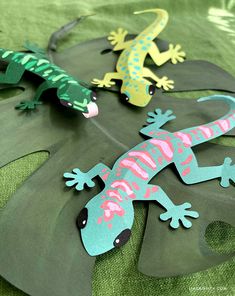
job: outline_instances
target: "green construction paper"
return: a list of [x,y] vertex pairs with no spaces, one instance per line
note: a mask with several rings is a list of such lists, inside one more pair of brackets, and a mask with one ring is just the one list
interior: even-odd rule
[[230,96],[215,95],[207,97],[199,98],[198,102],[211,101],[225,101],[231,109],[227,114],[213,122],[203,125],[187,128],[170,134],[163,126],[176,118],[172,110],[168,110],[164,113],[161,109],[156,109],[154,113],[149,111],[147,121],[148,125],[140,130],[141,134],[151,138],[138,144],[122,155],[113,164],[112,168],[102,163],[95,164],[88,172],[83,172],[78,168],[74,168],[72,173],[68,172],[64,173],[66,187],[74,187],[78,191],[82,191],[85,185],[91,188],[96,186],[92,179],[98,176],[103,180],[104,186],[103,190],[93,197],[80,212],[77,219],[77,226],[80,231],[83,244],[88,254],[92,256],[100,255],[116,247],[121,247],[129,240],[134,219],[133,201],[154,201],[160,204],[166,211],[159,216],[160,220],[165,221],[170,220],[169,226],[174,229],[181,227],[192,228],[192,223],[189,218],[199,218],[199,213],[191,210],[192,204],[185,202],[181,204],[175,204],[172,200],[160,186],[150,184],[151,180],[157,178],[159,173],[169,165],[174,164],[183,182],[190,185],[221,178],[220,185],[225,188],[230,186],[230,180],[235,183],[235,165],[230,157],[226,157],[221,165],[204,167],[199,166],[192,149],[193,147],[219,137],[235,127],[235,98]]
[[[37,80],[26,81],[30,85],[22,95],[0,102],[2,112],[0,116],[2,144],[0,148],[1,152],[1,167],[15,159],[33,152],[45,150],[50,152],[50,157],[47,163],[34,174],[37,186],[35,188],[34,199],[43,186],[45,194],[45,200],[50,201],[52,195],[61,195],[61,187],[52,186],[48,181],[51,177],[52,170],[44,169],[49,167],[53,169],[61,164],[61,171],[55,171],[57,177],[74,164],[79,162],[79,167],[85,171],[100,159],[104,162],[111,165],[114,161],[116,156],[124,152],[142,140],[138,133],[139,124],[144,122],[147,112],[159,107],[164,109],[168,108],[176,110],[176,116],[182,119],[173,124],[169,123],[169,130],[179,129],[179,125],[189,126],[190,124],[205,123],[223,114],[227,108],[222,103],[215,108],[215,104],[203,103],[208,106],[207,113],[200,113],[195,105],[195,100],[178,99],[172,98],[160,93],[158,98],[151,100],[150,104],[143,110],[135,109],[120,103],[116,93],[99,91],[102,95],[98,103],[101,110],[99,117],[86,121],[81,115],[64,108],[58,104],[56,100],[51,100],[44,95],[45,103],[41,106],[39,111],[27,114],[18,112],[12,107],[21,99],[28,98],[37,86]],[[55,59],[60,66],[65,65],[66,70],[70,69],[72,74],[79,75],[83,72],[82,76],[89,78],[90,71],[99,70],[99,63],[103,61],[103,67],[108,68],[115,55],[108,59],[99,55],[106,48],[107,41],[100,39],[76,46],[60,54],[55,54]],[[41,295],[41,286],[36,286],[28,282],[28,272],[36,283],[38,278],[45,284],[42,278],[38,274],[36,270],[28,270],[27,265],[22,266],[20,260],[22,250],[23,254],[25,249],[19,250],[16,245],[10,245],[5,240],[4,249],[0,248],[0,257],[4,256],[5,248],[12,247],[8,252],[17,253],[17,258],[0,265],[0,274],[25,292],[34,295]],[[63,281],[65,287],[69,287],[68,282],[71,276],[69,271],[66,280],[63,273],[63,280],[59,277],[55,279],[47,270],[47,265],[42,266],[46,282],[50,282],[49,294],[60,295],[58,289]],[[84,294],[90,289],[92,268],[90,262],[85,269],[87,288],[84,288]],[[183,106],[188,103],[193,105],[193,115],[185,113]],[[20,190],[30,190],[31,177],[24,182]],[[228,90],[233,91],[234,84],[233,77],[228,84]],[[75,285],[73,290],[69,290],[69,295],[78,295]],[[34,130],[34,139],[28,137],[28,130]],[[31,256],[31,266],[36,260],[32,251]],[[28,223],[21,215],[20,223],[24,224]],[[213,75],[211,79],[216,87],[217,81]],[[83,197],[89,199],[93,193],[88,193]],[[85,63],[84,68],[78,65],[81,60]],[[65,154],[68,158],[61,160],[61,153]],[[14,202],[17,201],[18,191],[14,194]],[[88,142],[91,148],[86,158]],[[12,218],[5,216],[7,225]],[[21,273],[16,272],[21,265]],[[206,154],[209,158],[212,150]],[[37,217],[37,212],[30,214]],[[30,253],[28,249],[28,258],[30,258]],[[15,224],[19,223],[17,218]],[[119,126],[117,130],[117,121]],[[7,125],[3,124],[7,121]],[[15,147],[15,149],[8,148]]]

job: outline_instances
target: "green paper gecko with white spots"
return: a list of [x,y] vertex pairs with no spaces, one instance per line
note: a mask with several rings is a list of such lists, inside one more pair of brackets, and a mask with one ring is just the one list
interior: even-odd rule
[[16,109],[25,110],[32,110],[42,103],[40,100],[42,93],[47,90],[53,88],[57,90],[57,95],[62,105],[79,111],[87,118],[92,117],[98,114],[98,108],[96,102],[96,94],[88,88],[84,86],[82,82],[71,76],[64,70],[52,63],[45,57],[41,55],[31,53],[15,52],[11,50],[0,49],[0,59],[8,63],[5,73],[0,73],[0,83],[7,84],[15,84],[19,82],[26,70],[40,77],[44,80],[38,88],[32,101],[24,101],[19,103],[16,107]]
[[[183,62],[186,55],[184,51],[180,51],[181,47],[179,44],[174,47],[171,43],[168,50],[164,52],[160,52],[157,46],[153,41],[165,27],[168,21],[168,15],[167,11],[160,9],[150,9],[137,12],[134,13],[139,14],[148,12],[152,12],[158,15],[155,21],[142,32],[133,40],[125,41],[125,38],[128,32],[120,28],[116,32],[112,31],[108,39],[112,45],[115,45],[112,51],[122,51],[116,65],[117,72],[110,73],[106,73],[102,80],[96,79],[96,78],[91,82],[99,87],[110,87],[116,83],[111,80],[122,80],[121,93],[124,100],[136,106],[143,107],[148,104],[155,92],[156,86],[165,90],[174,89],[174,81],[169,79],[165,76],[160,78],[154,74],[151,70],[144,66],[144,62],[148,53],[157,66],[160,66],[170,60],[174,65],[178,62]],[[145,78],[150,78],[154,83],[151,82]]]

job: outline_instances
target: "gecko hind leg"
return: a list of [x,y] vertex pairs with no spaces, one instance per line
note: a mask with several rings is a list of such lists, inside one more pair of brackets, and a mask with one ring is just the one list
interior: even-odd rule
[[187,202],[184,203],[179,205],[175,205],[163,190],[161,187],[154,185],[150,185],[146,187],[148,188],[142,189],[142,190],[138,197],[136,197],[136,200],[148,201],[153,200],[151,201],[156,201],[166,209],[166,212],[161,214],[160,216],[160,220],[163,221],[171,220],[170,225],[170,226],[175,229],[180,227],[180,221],[184,227],[189,229],[192,225],[191,221],[187,218],[185,217],[198,218],[199,216],[198,212],[189,210],[191,208],[191,204]]
[[219,166],[203,167],[199,167],[197,160],[191,148],[180,149],[181,154],[177,154],[177,158],[174,162],[177,169],[183,181],[187,184],[192,184],[199,183],[205,181],[214,179],[221,178],[221,183],[220,183],[222,187],[227,187],[230,185],[229,180],[235,181],[235,165],[231,165],[232,161],[230,158],[226,158],[223,164]]
[[32,110],[36,109],[38,105],[42,104],[42,101],[39,101],[40,97],[41,97],[42,93],[48,89],[49,89],[47,80],[46,82],[45,80],[39,87],[36,92],[35,96],[34,96],[33,100],[29,101],[22,101],[17,105],[15,107],[16,109],[23,110]]

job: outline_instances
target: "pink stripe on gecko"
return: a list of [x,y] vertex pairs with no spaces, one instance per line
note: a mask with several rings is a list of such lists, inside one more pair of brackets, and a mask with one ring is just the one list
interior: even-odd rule
[[204,126],[198,126],[198,128],[202,133],[205,138],[208,139],[213,137],[214,133],[212,129],[208,127]]
[[132,151],[127,154],[130,156],[137,157],[140,161],[149,167],[153,169],[156,169],[156,162],[155,164],[154,160],[150,154],[146,151]]
[[104,210],[104,215],[103,217],[105,222],[112,220],[115,214],[119,216],[123,216],[125,213],[124,209],[118,204],[117,203],[110,200],[106,200],[100,207]]
[[230,128],[230,121],[228,119],[222,120],[223,119],[216,121],[215,124],[219,125],[219,126],[223,133],[224,132],[225,132],[229,130]]
[[107,190],[106,194],[110,197],[113,198],[117,199],[118,201],[122,202],[122,198],[120,194],[117,190]]
[[192,161],[193,157],[192,153],[191,155],[188,156],[185,161],[181,162],[181,165],[185,165],[190,163]]
[[122,160],[121,159],[120,166],[128,169],[136,176],[142,179],[147,180],[148,180],[149,176],[147,172],[137,163],[136,164],[136,160],[132,158],[126,158]]
[[114,181],[111,185],[112,188],[119,188],[125,192],[126,192],[129,197],[134,198],[135,198],[135,195],[129,183],[125,180],[116,180],[118,181]]
[[181,132],[178,132],[174,133],[175,136],[181,139],[184,144],[185,147],[189,147],[192,146],[192,138],[190,134],[186,134]]
[[159,149],[166,160],[170,162],[173,159],[174,151],[173,147],[171,143],[167,141],[156,139],[151,139],[149,142],[155,146]]
[[182,176],[184,176],[188,175],[191,171],[190,167],[188,167],[182,172]]

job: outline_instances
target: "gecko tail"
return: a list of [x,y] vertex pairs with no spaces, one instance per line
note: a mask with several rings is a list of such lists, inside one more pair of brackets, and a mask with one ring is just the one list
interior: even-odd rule
[[166,11],[162,9],[146,9],[148,10],[136,11],[132,13],[135,14],[139,14],[151,12],[158,14],[163,13],[164,13],[165,15]]
[[150,25],[142,32],[137,36],[137,39],[143,39],[144,37],[148,39],[146,40],[154,40],[160,33],[165,27],[168,21],[169,15],[168,17],[168,13],[166,10],[155,8],[157,9],[150,9],[139,11],[135,11],[134,14],[136,14],[149,13],[149,12],[157,14],[157,17],[155,21]]
[[235,110],[235,98],[231,96],[223,95],[211,95],[213,96],[202,97],[197,100],[199,102],[209,101],[213,100],[218,101],[223,101],[227,103],[230,107],[231,108],[234,110]]
[[220,118],[212,122],[203,125],[185,129],[175,133],[176,136],[181,138],[186,141],[191,147],[206,142],[223,135],[235,128],[235,98],[231,96],[221,95],[214,95],[210,96],[204,97],[198,99],[198,102],[213,101],[221,101],[226,103],[230,108],[227,114]]

